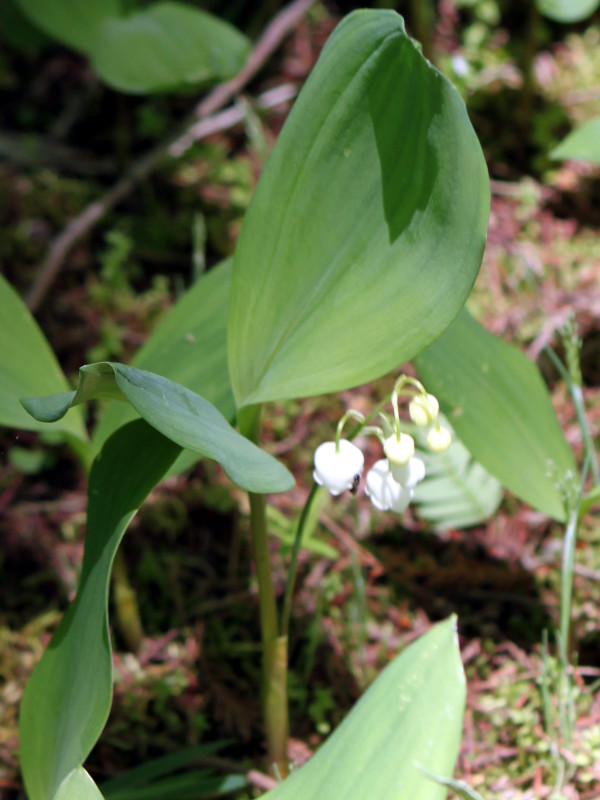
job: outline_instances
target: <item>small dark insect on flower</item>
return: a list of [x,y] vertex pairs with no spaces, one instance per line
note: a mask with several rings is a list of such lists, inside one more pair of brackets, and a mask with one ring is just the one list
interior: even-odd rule
[[352,480],[352,485],[349,490],[351,494],[356,495],[360,482],[360,474],[356,473],[358,474],[355,474]]

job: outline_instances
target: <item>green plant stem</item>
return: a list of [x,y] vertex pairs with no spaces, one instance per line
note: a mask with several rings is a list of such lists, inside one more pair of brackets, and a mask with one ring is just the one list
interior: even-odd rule
[[520,60],[520,64],[523,80],[520,102],[516,112],[521,126],[530,126],[535,90],[535,77],[533,67],[534,59],[538,49],[539,29],[541,22],[540,13],[535,2],[530,2],[524,47]]
[[[262,674],[262,696],[264,723],[266,732],[268,763],[271,771],[283,778],[289,772],[287,756],[289,731],[287,689],[288,637],[279,635],[276,599],[272,577],[272,568],[266,518],[266,500],[263,494],[249,493],[251,529],[254,559],[257,576],[263,657]],[[243,408],[238,415],[239,429],[247,438],[257,444],[259,439],[261,405]]]
[[284,779],[289,773],[288,750],[289,728],[289,716],[287,690],[288,652],[288,636],[279,636],[270,642],[265,651],[264,658],[264,709],[267,739],[267,748],[270,770],[279,778]]
[[567,385],[572,398],[575,411],[579,426],[581,431],[585,449],[585,457],[589,459],[590,467],[595,486],[600,485],[600,469],[597,455],[587,421],[585,413],[585,405],[581,386],[574,381],[571,375],[559,358],[550,347],[545,347],[544,351],[549,358],[561,377]]
[[265,648],[278,637],[277,609],[272,577],[270,552],[266,526],[266,503],[264,495],[249,493],[250,505],[250,511],[253,551],[258,583],[262,643]]
[[262,696],[264,718],[267,740],[268,763],[271,769],[276,769],[283,778],[287,774],[288,713],[287,692],[287,636],[278,636],[277,608],[272,578],[271,562],[266,523],[266,503],[264,495],[249,493],[253,549],[258,585],[263,657]]
[[577,536],[578,514],[578,505],[569,511],[563,546],[563,555],[561,581],[560,617],[559,626],[559,648],[561,665],[563,670],[568,668],[569,662],[569,649],[570,629],[575,551]]
[[561,667],[560,694],[560,724],[563,742],[567,748],[571,748],[575,712],[572,688],[572,679],[570,667],[571,651],[571,626],[572,602],[575,556],[581,501],[590,461],[588,456],[584,465],[577,500],[569,502],[567,522],[563,547],[563,556],[561,576],[560,616],[559,625],[559,655]]
[[595,486],[600,485],[600,471],[597,454],[594,445],[585,414],[585,405],[581,386],[573,383],[569,388],[571,393],[577,418],[581,431],[585,449],[586,456],[590,462],[590,467]]
[[432,0],[411,0],[410,8],[412,25],[414,29],[415,38],[420,42],[424,56],[434,62],[433,39],[432,33],[435,25],[435,10]]

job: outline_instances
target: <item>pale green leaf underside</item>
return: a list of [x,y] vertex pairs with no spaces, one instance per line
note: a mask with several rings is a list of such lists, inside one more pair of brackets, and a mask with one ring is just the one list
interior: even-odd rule
[[100,362],[80,368],[78,391],[45,398],[28,398],[22,402],[29,412],[38,419],[51,421],[63,415],[73,405],[97,399],[114,399],[129,402],[143,419],[180,447],[190,449],[219,462],[230,479],[239,486],[249,491],[262,493],[285,491],[294,485],[294,478],[285,467],[236,431],[213,405],[202,397],[182,386],[154,373],[117,363]]
[[551,158],[558,160],[564,160],[568,159],[588,161],[600,165],[600,117],[588,121],[572,132],[555,148],[551,151]]
[[70,773],[61,784],[52,800],[103,800],[103,796],[94,782],[87,772],[83,767],[78,767]]
[[419,764],[436,774],[448,777],[452,774],[460,745],[465,698],[465,683],[458,648],[454,616],[435,627],[400,654],[379,676],[332,735],[310,760],[275,789],[264,796],[270,800],[322,800],[326,798],[351,800],[443,800],[447,790],[425,777],[419,769]]
[[243,65],[250,49],[250,41],[232,26],[216,17],[191,6],[175,2],[160,2],[126,17],[106,19],[99,28],[88,53],[95,71],[106,84],[120,91],[141,94],[226,79],[237,73]]
[[421,449],[418,454],[426,463],[426,477],[415,489],[414,501],[417,515],[432,524],[436,530],[460,529],[481,523],[493,516],[502,500],[502,487],[499,481],[473,460],[469,452],[458,439],[454,438],[450,448],[444,453],[435,454]]
[[[235,416],[235,406],[230,386],[227,359],[226,332],[232,261],[226,260],[203,275],[179,300],[164,317],[132,360],[132,366],[156,373],[184,386],[208,400],[231,422]],[[108,403],[103,411],[93,434],[94,450],[98,451],[108,436],[121,425],[137,416],[136,411],[127,403]],[[198,454],[185,450],[172,469],[177,473],[199,459]]]
[[541,13],[553,20],[564,23],[572,23],[582,21],[591,15],[600,5],[600,0],[536,0],[536,3]]
[[422,57],[396,12],[365,10],[348,15],[333,33],[284,126],[260,180],[245,219],[235,255],[228,335],[230,376],[238,408],[258,402],[337,391],[375,379],[416,354],[449,324],[467,297],[480,265],[489,213],[489,185],[486,166],[463,103],[453,86]]
[[575,474],[575,466],[572,453],[556,418],[548,392],[537,367],[518,350],[488,332],[464,309],[443,335],[415,359],[415,365],[428,390],[438,397],[442,409],[461,440],[476,460],[514,494],[537,509],[559,520],[565,519],[562,498],[557,485],[568,473]]
[[[20,710],[20,741],[21,765],[29,800],[51,800],[63,780],[86,759],[106,722],[112,699],[112,665],[107,616],[108,585],[114,554],[129,523],[147,495],[161,479],[179,453],[180,448],[141,420],[136,420],[123,427],[110,438],[92,466],[88,492],[88,509],[84,556],[78,593],[65,615],[27,685]],[[78,772],[72,779],[76,787],[85,781]]]
[[[19,296],[1,274],[0,276],[0,306],[2,317],[0,328],[0,425],[27,430],[48,430],[48,426],[42,424],[28,415],[20,402],[22,396],[49,394],[68,391],[69,385],[43,333]],[[59,422],[52,425],[52,429],[67,433],[83,441],[88,439],[79,408]]]

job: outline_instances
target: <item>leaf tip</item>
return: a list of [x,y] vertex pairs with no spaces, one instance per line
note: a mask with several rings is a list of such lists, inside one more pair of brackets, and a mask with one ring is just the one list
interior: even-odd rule
[[54,422],[62,418],[68,410],[75,395],[74,391],[69,392],[53,394],[42,397],[29,397],[20,399],[21,404],[30,415],[39,421],[49,423]]

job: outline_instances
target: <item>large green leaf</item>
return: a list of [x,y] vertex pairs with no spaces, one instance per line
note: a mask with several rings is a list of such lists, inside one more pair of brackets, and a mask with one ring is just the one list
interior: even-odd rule
[[555,148],[551,151],[551,158],[559,160],[572,159],[584,160],[600,165],[600,116],[587,122],[572,132]]
[[120,0],[15,0],[17,4],[30,20],[46,33],[74,49],[86,52],[93,42],[101,25],[105,20],[120,16],[122,12]]
[[[78,593],[64,617],[26,687],[20,712],[20,746],[22,770],[29,800],[51,800],[63,780],[85,760],[103,728],[110,708],[112,693],[112,665],[107,616],[108,581],[115,552],[124,533],[140,504],[162,477],[180,451],[179,447],[138,419],[120,429],[110,438],[92,466],[88,494],[88,513],[84,556]],[[77,783],[83,779],[80,775],[72,778]]]
[[346,17],[332,35],[285,124],[262,175],[243,224],[235,255],[228,335],[230,376],[238,408],[263,401],[338,391],[380,376],[416,354],[445,329],[465,301],[480,266],[489,212],[489,185],[485,163],[462,101],[453,87],[422,55],[417,45],[406,35],[402,18],[392,11],[361,10]]
[[[0,274],[0,311],[2,322],[0,326],[0,424],[9,427],[31,430],[48,430],[48,426],[41,424],[26,413],[20,402],[20,397],[63,392],[70,388],[66,379],[45,337],[20,297]],[[76,409],[58,423],[53,424],[53,429],[65,432],[85,442],[87,435],[80,410]]]
[[600,5],[600,0],[536,0],[537,6],[541,13],[555,21],[563,23],[572,23],[582,21],[591,15]]
[[[230,421],[235,417],[235,406],[230,386],[227,362],[226,333],[232,262],[228,259],[202,276],[180,299],[166,315],[133,358],[132,365],[164,376],[199,394],[211,403]],[[111,403],[106,406],[94,431],[93,442],[95,449],[99,450],[106,438],[118,427],[138,415],[129,404]],[[198,455],[185,450],[173,469],[181,470],[198,459]]]
[[461,440],[479,463],[517,496],[534,507],[559,520],[565,519],[562,498],[557,485],[568,473],[575,474],[576,469],[572,453],[556,418],[548,392],[537,367],[518,350],[485,330],[465,309],[442,336],[415,359],[415,365],[428,390],[438,397],[441,407]]
[[131,93],[148,93],[229,78],[242,68],[250,48],[249,40],[229,24],[206,12],[194,7],[175,2],[161,2],[125,17],[106,19],[100,27],[88,53],[97,74],[112,88]]
[[167,437],[181,446],[218,461],[229,478],[239,486],[251,492],[267,493],[289,490],[294,484],[293,476],[283,465],[237,432],[214,406],[202,397],[182,386],[154,373],[111,362],[100,362],[82,367],[77,391],[43,398],[28,398],[23,400],[24,407],[37,419],[51,421],[61,417],[71,406],[96,399],[114,399],[129,402],[141,417]]
[[447,790],[422,774],[420,767],[446,778],[452,774],[460,745],[465,698],[465,685],[455,629],[455,618],[450,618],[435,627],[408,648],[384,670],[328,740],[307,763],[264,797],[270,800],[386,800],[444,800]]

